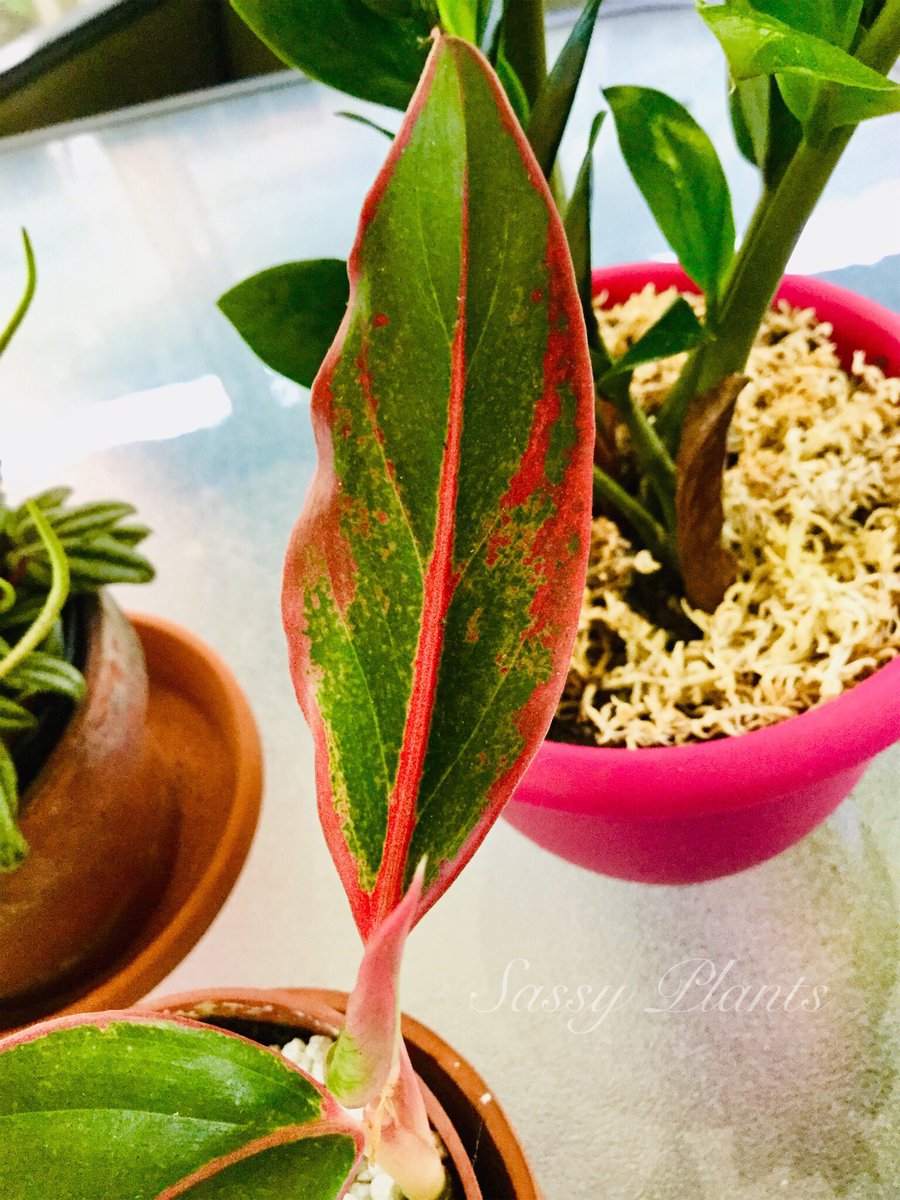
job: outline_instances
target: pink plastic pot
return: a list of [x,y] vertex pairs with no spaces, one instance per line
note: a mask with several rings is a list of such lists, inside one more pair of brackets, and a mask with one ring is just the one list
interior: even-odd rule
[[[770,858],[798,841],[828,816],[856,785],[871,758],[900,738],[900,661],[899,657],[843,695],[775,726],[726,739],[686,746],[634,750],[594,748],[545,741],[504,813],[508,821],[532,840],[572,862],[605,874],[636,881],[671,884],[696,882],[730,874]],[[900,318],[884,308],[834,285],[798,277],[786,277],[777,295],[793,304],[815,309],[819,317],[831,323],[844,366],[849,365],[854,349],[861,349],[890,375],[900,375]],[[594,292],[607,291],[613,304],[648,283],[695,290],[677,266],[654,264],[635,264],[594,272]]]

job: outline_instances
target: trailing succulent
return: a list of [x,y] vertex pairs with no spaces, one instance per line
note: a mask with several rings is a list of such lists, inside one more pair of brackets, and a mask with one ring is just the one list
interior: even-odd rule
[[[15,870],[28,855],[28,846],[17,824],[20,800],[19,757],[22,748],[36,732],[47,697],[61,696],[76,704],[84,695],[84,678],[72,658],[72,639],[64,636],[64,618],[67,603],[77,597],[91,595],[109,583],[144,582],[153,578],[153,568],[136,548],[150,531],[130,520],[135,510],[128,504],[113,501],[76,505],[69,503],[71,489],[60,487],[42,492],[15,508],[8,506],[0,492],[0,873]],[[28,276],[23,298],[0,339],[0,354],[6,348],[32,301],[36,280],[34,257],[27,234],[23,234]]]
[[[646,546],[665,569],[659,579],[698,608],[713,611],[734,579],[735,563],[721,543],[724,445],[751,346],[795,244],[858,123],[900,109],[900,87],[886,78],[900,51],[900,0],[738,0],[698,5],[700,16],[724,50],[728,68],[730,108],[738,147],[760,175],[760,200],[737,249],[729,186],[713,144],[684,106],[657,89],[625,86],[603,89],[626,164],[666,239],[705,300],[702,318],[681,298],[617,361],[612,361],[591,316],[591,160],[604,112],[593,123],[580,172],[566,199],[555,163],[602,1],[588,0],[549,76],[546,67],[543,0],[340,0],[231,0],[250,25],[290,64],[358,98],[403,108],[410,99],[435,24],[480,46],[496,69],[563,215],[587,323],[597,400],[595,510],[614,514],[638,544]],[[310,260],[272,268],[241,283],[222,298],[221,307],[257,354],[276,370],[308,387],[343,316],[347,298],[345,265],[335,260]],[[691,352],[676,383],[656,417],[648,417],[631,394],[634,367],[684,351]]]

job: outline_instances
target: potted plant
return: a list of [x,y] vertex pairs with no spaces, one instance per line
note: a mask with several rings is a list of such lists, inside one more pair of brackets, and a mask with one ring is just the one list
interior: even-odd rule
[[[72,504],[68,488],[57,486],[12,507],[0,496],[0,1028],[7,1029],[77,1001],[134,1000],[176,963],[213,917],[244,856],[254,821],[242,822],[241,839],[225,838],[239,852],[212,892],[203,876],[205,840],[169,774],[178,767],[178,748],[167,746],[172,763],[161,766],[159,671],[150,687],[143,646],[160,635],[159,622],[129,622],[105,589],[108,584],[150,581],[154,570],[139,549],[149,530],[133,521],[134,508],[123,502]],[[197,912],[197,897],[190,898],[191,923],[178,929],[153,924],[174,899],[184,908],[183,882],[214,904],[212,911]],[[2,353],[30,307],[36,284],[35,261],[28,235],[23,234],[28,277],[22,301],[0,339]],[[194,842],[191,878],[182,882],[180,835],[183,821]],[[205,685],[212,696],[226,677],[213,671]],[[185,653],[184,638],[169,638],[167,651]],[[259,794],[247,789],[246,810],[254,816]],[[232,697],[232,714],[244,698]],[[213,820],[212,837],[223,833]]]
[[[791,251],[857,124],[898,110],[900,88],[886,77],[900,50],[900,10],[894,0],[842,5],[744,0],[701,6],[700,15],[726,52],[734,129],[741,151],[760,172],[761,198],[737,251],[728,183],[710,140],[682,105],[653,88],[617,87],[604,91],[627,164],[683,270],[648,267],[591,276],[591,155],[603,115],[598,113],[571,197],[565,198],[554,165],[600,5],[588,0],[550,74],[545,65],[542,4],[359,3],[311,7],[302,1],[234,0],[235,6],[283,59],[361,99],[403,104],[422,51],[419,40],[433,20],[484,47],[497,69],[562,211],[586,316],[598,406],[594,552],[576,659],[557,722],[505,815],[531,837],[584,865],[644,881],[687,882],[738,870],[782,850],[822,820],[849,791],[872,756],[900,737],[895,535],[885,530],[900,499],[889,478],[890,446],[897,433],[892,387],[871,370],[900,371],[900,334],[895,316],[823,285],[781,280]],[[829,429],[844,442],[853,423],[879,427],[878,438],[855,439],[848,479],[869,474],[859,491],[847,490],[846,516],[836,550],[834,513],[826,503],[810,521],[781,522],[784,545],[802,544],[791,572],[777,573],[767,561],[786,552],[758,530],[786,488],[800,508],[822,490],[772,449],[799,417],[782,398],[774,407],[764,398],[768,383],[746,382],[747,360],[775,294],[814,318],[769,318],[771,346],[815,342],[812,370],[823,374],[825,395],[810,400],[801,420],[814,429],[835,388],[860,402]],[[222,308],[264,362],[308,385],[346,302],[341,263],[319,260],[265,270],[223,296]],[[596,323],[592,303],[596,291],[619,303],[648,283],[702,296],[697,306],[675,292],[638,302],[643,321],[615,312]],[[809,599],[825,540],[830,557],[821,576],[838,592],[855,558],[855,578],[839,605]],[[794,453],[828,467],[829,443],[820,426]],[[873,494],[870,475],[878,470],[875,443],[885,448],[883,478]],[[826,347],[821,322],[832,323],[837,354]],[[828,611],[868,611],[861,625]],[[869,366],[853,365],[856,350],[865,352]]]
[[[357,982],[341,1017],[304,994],[203,997],[164,1003],[164,1011],[67,1018],[25,1031],[0,1045],[0,1193],[19,1200],[34,1196],[291,1195],[309,1200],[346,1195],[364,1150],[387,1169],[409,1200],[434,1200],[446,1194],[529,1200],[538,1194],[525,1167],[484,1177],[478,1132],[496,1108],[488,1089],[475,1092],[468,1114],[471,1153],[461,1158],[451,1129],[443,1137],[454,1166],[448,1168],[429,1121],[429,1101],[412,1068],[430,1072],[417,1036],[402,1040],[397,981],[406,937],[473,855],[542,740],[567,671],[588,552],[595,404],[584,323],[565,235],[545,181],[490,64],[466,41],[438,34],[398,136],[365,203],[349,267],[350,305],[312,391],[319,468],[287,550],[282,611],[296,692],[315,739],[318,802],[324,831],[365,947]],[[268,1044],[287,1025],[336,1033],[322,1087],[269,1048],[169,1013],[252,1021],[237,1027]],[[435,1074],[449,1109],[460,1109],[464,1070],[455,1058]],[[505,202],[519,215],[500,263],[493,250]],[[505,437],[495,437],[497,410],[503,411]],[[362,1111],[361,1121],[348,1115],[337,1102]]]

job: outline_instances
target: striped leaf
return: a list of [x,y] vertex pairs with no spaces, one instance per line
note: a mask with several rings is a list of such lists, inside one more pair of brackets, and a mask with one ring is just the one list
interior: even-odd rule
[[37,720],[34,714],[12,699],[7,696],[0,695],[0,732],[20,732],[35,727]]
[[568,666],[586,567],[590,519],[593,395],[584,324],[564,234],[540,170],[487,60],[462,40],[440,37],[432,50],[422,82],[365,207],[350,263],[351,297],[345,320],[313,388],[312,413],[319,455],[319,468],[287,553],[283,607],[295,688],[315,737],[320,811],[325,833],[364,938],[396,907],[423,857],[428,863],[419,917],[462,869],[504,804],[544,735]]
[[336,1200],[359,1165],[361,1133],[321,1088],[281,1056],[225,1032],[184,1021],[115,1013],[61,1019],[0,1041],[0,1194],[7,1200],[171,1200],[185,1194],[196,1200],[239,1200],[247,1196],[285,1200]]
[[81,672],[69,662],[53,654],[35,650],[16,668],[4,677],[3,684],[5,688],[22,696],[52,693],[65,695],[76,701],[80,700],[84,694],[85,682]]

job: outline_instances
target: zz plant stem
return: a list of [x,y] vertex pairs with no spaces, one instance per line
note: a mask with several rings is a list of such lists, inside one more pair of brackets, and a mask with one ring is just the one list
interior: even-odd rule
[[[734,260],[718,309],[707,322],[710,338],[692,351],[657,420],[657,430],[673,454],[678,450],[682,425],[691,400],[717,386],[726,376],[743,371],[757,333],[793,251],[855,129],[855,122],[829,127],[828,114],[838,90],[833,84],[823,85],[802,139],[776,187],[763,191]],[[900,0],[888,0],[871,30],[863,40],[855,56],[863,64],[886,73],[900,54]]]

